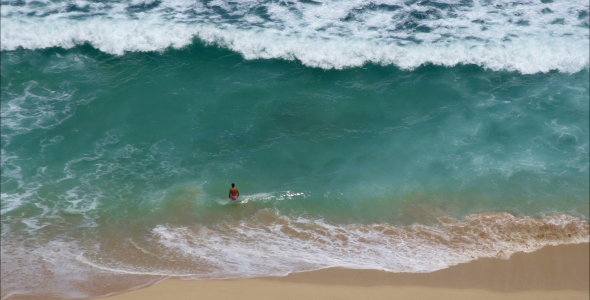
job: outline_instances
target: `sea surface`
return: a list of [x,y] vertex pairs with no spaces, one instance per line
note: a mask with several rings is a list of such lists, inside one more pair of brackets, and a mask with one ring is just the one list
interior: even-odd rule
[[[545,246],[589,242],[589,4],[587,0],[201,0],[124,1],[120,0],[1,0],[1,299],[48,298],[74,299],[104,296],[148,285],[172,277],[190,280],[252,278],[336,267],[404,272],[430,272],[484,257],[506,258],[518,251],[532,252]],[[227,193],[233,182],[240,191],[239,201],[229,202]]]

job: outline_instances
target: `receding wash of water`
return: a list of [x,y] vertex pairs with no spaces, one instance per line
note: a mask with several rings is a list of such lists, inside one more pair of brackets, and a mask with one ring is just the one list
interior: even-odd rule
[[[332,267],[384,270],[388,272],[430,272],[485,257],[506,258],[517,251],[532,252],[545,246],[589,242],[589,4],[587,0],[314,0],[310,1],[244,0],[129,0],[1,0],[1,300],[23,297],[75,299],[104,296],[144,286],[172,277],[190,280],[245,278],[275,276]],[[232,182],[242,194],[235,203],[227,198]]]

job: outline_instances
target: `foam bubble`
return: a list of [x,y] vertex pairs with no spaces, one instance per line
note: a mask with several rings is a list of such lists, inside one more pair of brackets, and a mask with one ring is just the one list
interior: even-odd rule
[[293,219],[266,210],[250,221],[224,223],[215,228],[197,228],[157,226],[153,231],[158,243],[167,249],[188,260],[207,257],[207,263],[215,266],[209,274],[183,274],[198,278],[233,278],[275,275],[284,275],[291,272],[333,267],[385,270],[391,272],[430,272],[483,257],[507,258],[517,251],[531,252],[548,245],[553,245],[588,242],[589,234],[588,222],[566,215],[553,215],[538,219],[527,217],[518,217],[505,213],[494,213],[468,216],[463,220],[441,219],[438,226],[417,225],[402,227],[383,224],[363,225],[358,224],[338,225],[302,217]]
[[396,226],[387,224],[337,224],[303,216],[288,217],[273,210],[260,210],[253,218],[237,220],[220,220],[215,224],[186,226],[156,225],[149,234],[136,233],[126,236],[117,231],[105,231],[79,240],[45,239],[2,238],[2,298],[18,295],[25,295],[41,297],[80,298],[104,296],[116,291],[122,291],[173,276],[189,279],[239,278],[263,276],[282,276],[290,273],[334,267],[382,270],[392,272],[430,272],[483,257],[507,258],[516,251],[532,252],[545,246],[589,242],[589,221],[562,214],[549,215],[541,218],[518,217],[505,213],[493,213],[470,215],[461,220],[444,217],[435,225]]
[[66,83],[53,90],[46,87],[41,87],[37,81],[32,80],[24,83],[22,91],[17,87],[8,87],[3,93],[1,120],[3,135],[6,139],[6,145],[10,144],[10,140],[13,136],[23,134],[36,129],[49,129],[58,125],[73,116],[77,106],[87,104],[95,99],[92,97],[74,97],[76,90],[72,88]]
[[84,252],[78,243],[73,241],[55,240],[43,244],[3,238],[1,250],[2,259],[1,278],[2,289],[1,294],[2,300],[20,296],[31,297],[35,299],[47,298],[76,299],[111,295],[116,293],[141,287],[161,281],[162,277],[142,276],[125,276],[98,269],[77,261],[76,258]]
[[[85,257],[83,261],[110,271],[126,274],[155,274],[200,279],[241,278],[263,276],[282,276],[290,273],[334,267],[383,270],[390,272],[430,272],[483,257],[507,258],[517,251],[532,252],[545,246],[589,242],[589,221],[562,214],[546,216],[542,218],[516,217],[507,213],[495,213],[471,215],[461,220],[441,217],[437,226],[416,225],[408,226],[396,226],[385,224],[356,224],[340,225],[301,216],[291,218],[271,210],[262,210],[251,220],[223,221],[213,225],[180,226],[159,225],[154,228],[150,239],[133,243],[134,247]],[[117,256],[122,254],[126,257],[132,253],[134,258],[123,261]],[[147,260],[152,262],[148,265],[142,264]]]
[[325,1],[318,3],[247,1],[219,1],[189,3],[180,1],[123,3],[98,3],[77,1],[76,6],[84,9],[71,9],[70,2],[23,5],[3,4],[1,41],[3,50],[13,50],[18,48],[35,49],[54,47],[70,48],[86,42],[105,52],[121,55],[128,51],[159,51],[170,47],[179,48],[192,44],[194,36],[205,42],[228,48],[241,54],[247,59],[275,59],[299,60],[306,66],[338,69],[371,63],[397,66],[403,69],[412,69],[425,64],[452,66],[459,64],[473,64],[494,70],[518,71],[525,74],[558,70],[562,72],[576,72],[589,67],[588,2],[582,0],[570,1],[560,0],[549,3],[501,1],[478,1],[466,3],[449,1],[405,2],[396,0],[374,1],[365,0]]

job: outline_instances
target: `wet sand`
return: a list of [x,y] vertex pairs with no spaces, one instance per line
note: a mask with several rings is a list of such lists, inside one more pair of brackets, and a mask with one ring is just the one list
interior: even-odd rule
[[549,246],[532,253],[516,253],[506,260],[491,258],[482,259],[430,273],[390,273],[373,270],[355,270],[335,268],[294,274],[283,277],[277,277],[237,280],[185,281],[176,279],[170,279],[153,286],[105,298],[111,300],[126,300],[137,299],[152,300],[167,299],[174,300],[197,299],[240,299],[244,300],[267,299],[460,299],[589,299],[589,261],[590,249],[588,243],[573,245]]

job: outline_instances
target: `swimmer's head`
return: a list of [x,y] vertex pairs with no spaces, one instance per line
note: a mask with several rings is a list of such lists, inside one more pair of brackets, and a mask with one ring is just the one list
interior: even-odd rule
[[235,187],[235,184],[234,183],[230,184],[233,186],[231,187]]

